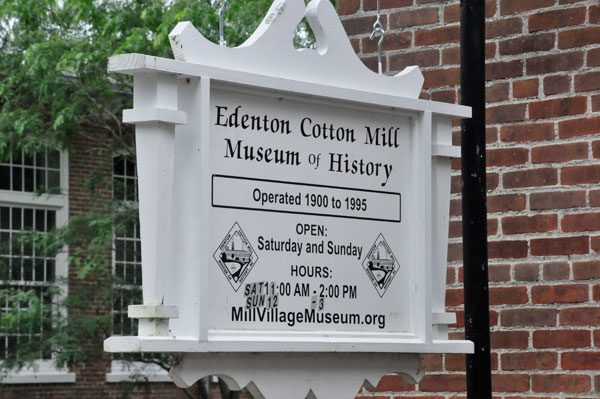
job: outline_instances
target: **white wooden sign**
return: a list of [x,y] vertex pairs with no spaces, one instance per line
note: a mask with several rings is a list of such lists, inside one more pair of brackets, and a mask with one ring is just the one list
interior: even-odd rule
[[[177,352],[183,354],[170,373],[180,386],[188,386],[207,374],[224,376],[233,388],[256,386],[268,398],[303,398],[311,388],[319,398],[353,397],[367,376],[374,384],[386,372],[399,372],[415,383],[422,374],[418,353],[472,352],[472,342],[447,340],[447,326],[456,319],[444,309],[451,158],[461,154],[451,143],[451,119],[471,116],[469,107],[418,100],[424,78],[417,67],[410,67],[393,78],[372,73],[357,58],[329,0],[313,0],[305,10],[304,0],[276,0],[256,32],[239,48],[225,48],[209,42],[189,23],[179,23],[170,36],[176,61],[131,53],[110,58],[109,71],[134,75],[134,109],[124,111],[124,121],[136,124],[143,270],[144,304],[130,307],[129,316],[141,320],[138,337],[110,337],[104,344],[109,352]],[[317,50],[295,50],[292,43],[293,30],[305,14],[317,37]]]

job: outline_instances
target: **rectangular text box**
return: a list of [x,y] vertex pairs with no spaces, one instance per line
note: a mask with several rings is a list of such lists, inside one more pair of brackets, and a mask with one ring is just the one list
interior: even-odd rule
[[388,192],[361,189],[262,179],[234,176],[212,175],[212,207],[240,209],[259,211],[334,217],[399,223],[401,219],[401,194]]

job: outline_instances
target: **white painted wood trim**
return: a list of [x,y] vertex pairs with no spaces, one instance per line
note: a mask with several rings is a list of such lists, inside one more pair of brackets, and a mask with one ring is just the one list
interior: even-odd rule
[[128,362],[113,360],[111,363],[111,372],[106,374],[105,378],[106,382],[113,383],[132,381],[137,380],[131,376],[136,375],[141,377],[149,382],[173,382],[167,371],[153,364],[149,364],[141,362]]
[[156,352],[160,353],[175,352],[337,352],[416,353],[473,353],[473,342],[464,340],[438,340],[434,339],[428,343],[418,339],[369,339],[341,340],[337,342],[316,342],[312,340],[276,340],[271,337],[259,340],[205,341],[199,341],[192,337],[125,337],[113,336],[104,341],[104,350],[108,352]]
[[133,124],[142,123],[159,122],[171,124],[175,125],[180,124],[187,124],[187,115],[185,112],[177,110],[161,108],[156,108],[143,108],[127,109],[123,111],[123,122]]
[[461,146],[455,146],[443,144],[432,144],[432,156],[444,157],[455,158],[461,158]]
[[72,373],[65,369],[57,369],[52,360],[40,360],[35,362],[34,368],[26,368],[16,372],[14,372],[0,379],[0,384],[37,384],[60,383],[76,383],[76,374]]
[[278,91],[300,94],[317,97],[343,100],[359,104],[368,104],[380,106],[392,110],[396,108],[411,111],[429,111],[433,113],[451,116],[459,118],[471,118],[471,108],[460,105],[402,97],[398,95],[358,89],[332,86],[324,83],[317,83],[305,82],[288,78],[279,78],[241,71],[231,70],[219,67],[195,64],[164,58],[133,53],[110,56],[107,69],[111,72],[133,75],[156,72],[162,72],[176,74],[184,78],[189,77],[210,77],[212,80],[255,87],[260,87]]
[[448,312],[442,313],[434,312],[432,315],[432,323],[435,324],[455,324],[456,322],[456,313]]

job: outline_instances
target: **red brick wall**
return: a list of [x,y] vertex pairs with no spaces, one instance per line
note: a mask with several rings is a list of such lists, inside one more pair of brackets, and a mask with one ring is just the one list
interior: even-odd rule
[[[500,398],[597,398],[600,394],[600,172],[600,5],[592,0],[486,0],[486,32],[488,211],[492,361],[494,396]],[[389,31],[385,44],[385,72],[391,75],[407,65],[418,64],[426,77],[422,98],[457,103],[459,95],[459,0],[382,0],[384,26]],[[465,397],[464,355],[432,356],[425,356],[427,374],[417,386],[407,385],[399,377],[385,376],[373,393],[363,392],[360,397],[393,398],[423,396],[441,398]],[[459,322],[451,331],[451,337],[463,337],[462,309],[461,221],[459,162],[455,162],[452,191],[447,300],[448,310],[457,312]],[[375,16],[376,0],[339,0],[339,12],[356,51],[369,67],[376,69],[376,44],[368,39]],[[459,144],[459,135],[456,131],[454,144]]]

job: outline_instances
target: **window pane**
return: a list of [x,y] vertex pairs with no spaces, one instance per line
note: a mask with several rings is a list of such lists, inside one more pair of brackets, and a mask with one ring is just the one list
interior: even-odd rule
[[18,167],[13,166],[12,171],[12,190],[15,191],[22,191],[22,169]]
[[59,191],[56,189],[60,189],[60,173],[57,171],[48,170],[48,190],[55,193]]
[[31,192],[35,191],[34,190],[34,170],[31,168],[25,168],[24,171],[24,191]]
[[34,229],[33,216],[34,210],[32,209],[24,209],[23,213],[24,217],[24,224],[23,229],[26,230],[32,230]]
[[4,165],[0,165],[0,189],[3,190],[10,190],[10,166]]
[[35,189],[40,191],[44,191],[46,190],[45,179],[46,170],[44,169],[36,169],[36,173],[35,180],[36,178],[35,185]]
[[8,207],[0,207],[0,229],[7,230],[10,228],[10,208]]
[[34,156],[30,154],[25,154],[24,157],[24,165],[27,166],[34,166]]
[[60,155],[59,151],[55,150],[49,150],[48,153],[48,160],[47,158],[48,167],[51,168],[60,169]]

